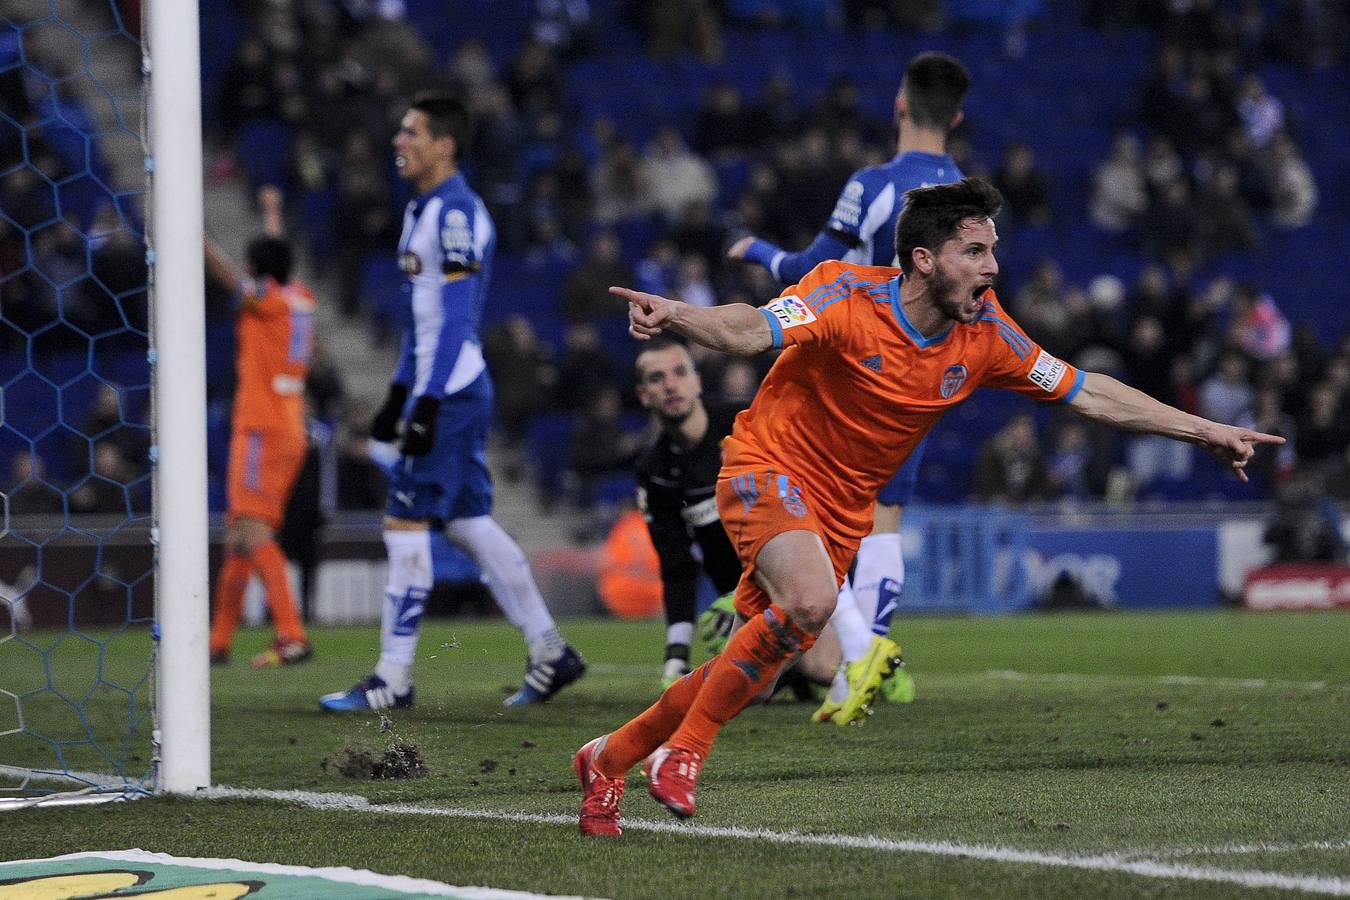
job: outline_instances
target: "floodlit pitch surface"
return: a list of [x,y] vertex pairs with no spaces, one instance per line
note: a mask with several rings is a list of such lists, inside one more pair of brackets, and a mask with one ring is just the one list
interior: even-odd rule
[[[261,631],[243,634],[231,665],[213,670],[214,798],[4,812],[0,859],[33,858],[83,850],[126,848],[312,866],[343,865],[458,884],[593,896],[1070,897],[1350,895],[1350,614],[1100,614],[901,621],[896,628],[919,690],[911,707],[882,706],[865,726],[842,730],[808,723],[809,705],[781,701],[745,713],[724,730],[700,784],[698,817],[677,824],[647,796],[643,778],[634,772],[623,804],[629,827],[619,840],[584,839],[575,830],[578,790],[569,765],[574,748],[640,710],[655,694],[664,628],[657,622],[569,621],[563,626],[592,664],[592,673],[547,705],[513,711],[498,706],[522,671],[519,636],[499,622],[435,621],[423,635],[417,667],[418,707],[382,732],[379,717],[321,715],[318,694],[349,685],[373,663],[379,638],[374,629],[317,630],[315,661],[294,669],[254,672],[245,662],[268,638]],[[376,781],[338,775],[331,761],[350,748],[379,751],[395,736],[416,745],[431,772],[423,778]]]

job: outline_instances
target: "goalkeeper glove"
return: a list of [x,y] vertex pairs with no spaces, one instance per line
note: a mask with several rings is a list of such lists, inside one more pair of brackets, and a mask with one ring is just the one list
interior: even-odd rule
[[425,455],[432,449],[437,415],[440,407],[440,399],[425,394],[418,397],[414,403],[413,409],[405,424],[401,451],[404,455],[417,457]]
[[373,419],[370,426],[370,436],[373,440],[388,443],[393,441],[397,434],[397,426],[409,392],[408,386],[398,383],[390,384],[387,396],[382,406]]
[[729,638],[736,616],[733,599],[734,592],[719,596],[699,618],[699,636],[710,654],[715,655],[723,650]]

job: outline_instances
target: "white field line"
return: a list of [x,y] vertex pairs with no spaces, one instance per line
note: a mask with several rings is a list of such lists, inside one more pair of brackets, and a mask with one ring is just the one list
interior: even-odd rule
[[[984,672],[916,673],[922,678],[936,681],[972,679],[1080,684],[1094,684],[1139,683],[1178,686],[1194,686],[1243,689],[1350,690],[1350,682],[1305,681],[1276,679],[1199,676],[1176,674],[1155,676],[1106,673],[1031,673],[1014,670],[989,670]],[[659,679],[660,669],[657,665],[611,664],[589,664],[589,671],[594,674]]]
[[[783,844],[957,857],[997,863],[1033,865],[1135,875],[1141,877],[1231,884],[1247,888],[1272,888],[1336,896],[1350,896],[1350,879],[1323,875],[1223,869],[1123,857],[1118,854],[1069,855],[997,846],[940,841],[902,840],[869,835],[806,834],[768,830],[632,819],[624,821],[626,829],[715,839],[754,840]],[[577,816],[443,807],[424,807],[407,804],[374,804],[360,795],[216,787],[201,791],[196,795],[207,799],[226,798],[279,800],[321,810],[357,811],[391,815],[419,815],[577,827]]]
[[1350,839],[1329,841],[1325,840],[1285,843],[1226,844],[1222,845],[1143,849],[1131,851],[1123,851],[1113,854],[1122,858],[1151,859],[1196,856],[1274,854],[1313,851],[1324,851],[1333,852],[1350,850]]
[[1012,670],[991,670],[983,674],[989,678],[1012,681],[1030,681],[1078,684],[1131,682],[1175,686],[1193,686],[1250,689],[1272,689],[1315,690],[1337,689],[1350,690],[1350,683],[1331,684],[1325,681],[1303,681],[1256,678],[1237,678],[1179,675],[1141,676],[1118,674],[1041,673],[1028,673]]

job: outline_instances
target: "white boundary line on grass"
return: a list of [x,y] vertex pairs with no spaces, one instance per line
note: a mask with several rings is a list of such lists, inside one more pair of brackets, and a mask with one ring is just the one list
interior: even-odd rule
[[1163,858],[1189,856],[1273,854],[1309,851],[1341,851],[1350,850],[1350,839],[1330,841],[1326,840],[1286,843],[1224,844],[1224,845],[1143,849],[1131,851],[1123,851],[1112,854],[1122,858]]
[[[1169,686],[1190,686],[1249,689],[1324,690],[1350,690],[1350,683],[1274,679],[1184,675],[1180,674],[1160,675],[1061,673],[1034,673],[1015,670],[988,670],[983,672],[945,672],[921,674],[923,678],[942,679],[988,679],[1010,681],[1031,681],[1079,684],[1147,683]],[[595,674],[646,677],[659,671],[658,667],[627,664],[598,664],[589,664],[589,671]]]
[[[1271,888],[1350,897],[1350,879],[1324,875],[1235,870],[1124,858],[1118,854],[1068,855],[997,846],[936,841],[892,839],[867,835],[811,834],[638,819],[624,821],[624,828],[635,831],[647,831],[698,837],[765,841],[773,843],[947,856],[1002,863],[1037,865],[1158,878],[1232,884],[1248,888]],[[422,815],[455,818],[575,826],[577,816],[444,807],[424,807],[408,804],[374,804],[360,795],[300,791],[215,787],[199,791],[195,796],[212,799],[265,799],[289,802],[315,809],[369,812],[388,815]]]
[[985,675],[990,678],[1013,681],[1045,681],[1063,683],[1098,683],[1143,682],[1174,686],[1227,687],[1249,689],[1269,688],[1303,690],[1350,689],[1350,685],[1331,685],[1325,681],[1302,681],[1256,678],[1242,678],[1176,675],[1147,676],[1141,675],[1108,674],[1048,673],[1030,673],[1012,670],[989,670]]

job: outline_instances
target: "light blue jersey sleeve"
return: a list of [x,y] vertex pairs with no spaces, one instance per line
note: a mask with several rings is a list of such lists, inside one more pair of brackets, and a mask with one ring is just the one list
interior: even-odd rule
[[475,240],[475,218],[482,213],[472,199],[446,202],[441,211],[438,230],[443,282],[440,293],[441,321],[435,344],[435,352],[430,376],[424,394],[436,397],[444,396],[445,388],[466,340],[474,336],[481,312],[479,308],[482,298],[479,282],[481,278],[484,264],[480,242]]

